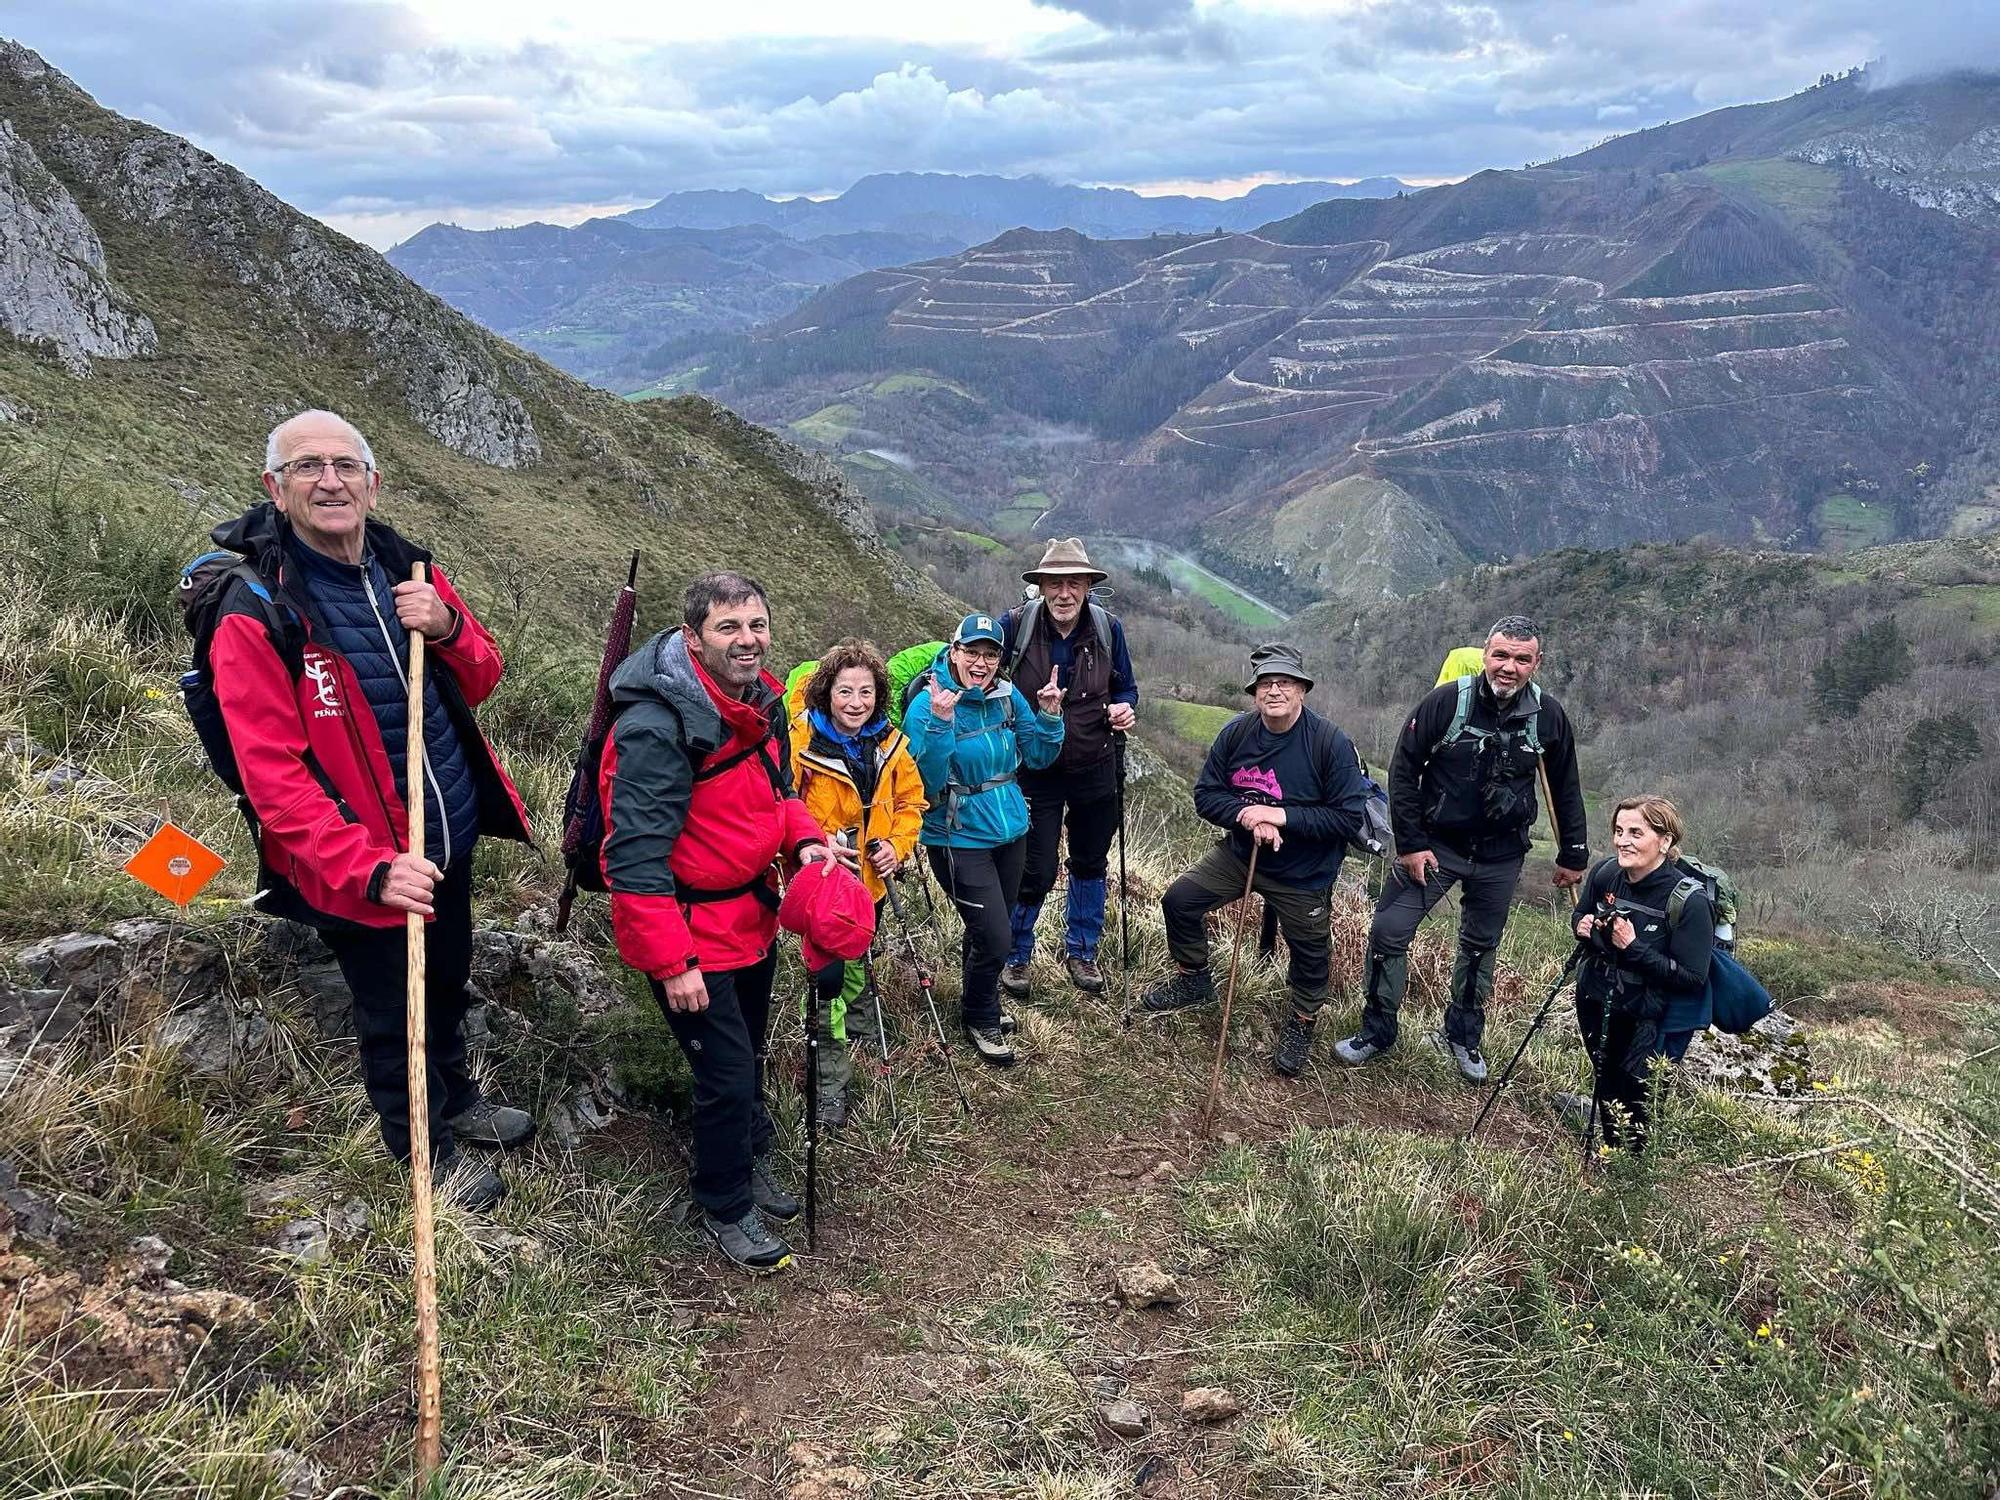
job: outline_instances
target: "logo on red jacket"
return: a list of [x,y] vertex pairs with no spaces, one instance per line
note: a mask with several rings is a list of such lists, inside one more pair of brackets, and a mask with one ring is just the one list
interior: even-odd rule
[[334,666],[331,660],[318,650],[308,647],[303,658],[303,672],[312,689],[317,705],[312,712],[315,718],[336,718],[341,715],[342,709]]

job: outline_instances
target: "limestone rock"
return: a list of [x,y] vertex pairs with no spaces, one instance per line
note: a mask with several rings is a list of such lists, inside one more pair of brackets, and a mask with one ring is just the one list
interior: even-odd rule
[[1231,1391],[1220,1387],[1200,1387],[1188,1391],[1182,1396],[1181,1410],[1183,1418],[1199,1423],[1210,1424],[1228,1420],[1241,1412],[1241,1403]]
[[17,1172],[12,1163],[0,1156],[0,1252],[10,1247],[15,1236],[46,1242],[58,1241],[71,1230],[71,1224],[53,1202],[43,1195],[20,1186]]
[[1773,1011],[1740,1037],[1711,1029],[1696,1035],[1680,1066],[1683,1079],[1694,1086],[1773,1097],[1801,1095],[1809,1086],[1812,1074],[1811,1053],[1802,1024],[1780,1011]]
[[260,1051],[270,1036],[270,1026],[259,1016],[239,1013],[229,1001],[219,995],[190,1008],[177,1011],[163,1020],[156,1034],[162,1045],[178,1049],[183,1065],[198,1076],[222,1078]]
[[173,1385],[214,1334],[248,1327],[260,1317],[254,1302],[220,1289],[192,1289],[164,1275],[173,1250],[156,1236],[139,1238],[89,1279],[77,1271],[50,1271],[28,1255],[0,1253],[0,1318],[9,1319],[27,1345],[61,1332],[69,1356],[111,1362],[119,1368],[121,1387],[164,1389]]
[[149,318],[121,306],[108,280],[102,241],[71,195],[7,119],[0,119],[0,327],[22,340],[48,346],[71,375],[88,376],[92,358],[125,359],[153,352],[159,341]]
[[1185,1299],[1177,1280],[1153,1261],[1149,1260],[1119,1269],[1116,1274],[1116,1289],[1119,1299],[1128,1307],[1136,1309],[1177,1306]]
[[286,1223],[272,1239],[272,1248],[282,1255],[303,1265],[322,1264],[332,1253],[331,1238],[326,1224],[317,1218],[302,1218]]
[[1150,1429],[1152,1419],[1148,1410],[1135,1401],[1122,1398],[1105,1402],[1098,1408],[1097,1419],[1104,1429],[1118,1437],[1129,1440],[1140,1438]]

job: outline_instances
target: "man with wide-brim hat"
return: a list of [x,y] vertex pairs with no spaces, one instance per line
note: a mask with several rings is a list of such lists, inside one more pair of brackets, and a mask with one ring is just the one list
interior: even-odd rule
[[1254,891],[1275,911],[1290,953],[1287,1006],[1272,1064],[1280,1073],[1295,1077],[1308,1063],[1315,1021],[1326,1000],[1330,967],[1329,899],[1349,841],[1361,833],[1369,790],[1358,755],[1345,732],[1304,706],[1314,682],[1297,647],[1273,641],[1253,650],[1244,687],[1256,707],[1223,727],[1209,752],[1193,794],[1200,817],[1228,831],[1224,838],[1163,894],[1162,907],[1175,972],[1142,997],[1143,1011],[1163,1012],[1207,1003],[1215,998],[1204,918],[1243,895],[1253,884],[1250,858],[1255,845]]
[[1012,947],[1000,983],[1009,995],[1024,999],[1031,990],[1030,970],[1040,909],[1056,881],[1058,848],[1066,827],[1068,884],[1063,942],[1064,967],[1070,983],[1089,993],[1101,992],[1105,983],[1096,958],[1105,923],[1108,859],[1118,822],[1118,775],[1122,763],[1114,737],[1134,727],[1139,690],[1121,621],[1089,596],[1091,588],[1110,576],[1091,562],[1080,537],[1049,541],[1041,561],[1021,576],[1038,594],[1001,618],[1007,667],[1014,680],[1039,687],[1053,670],[1064,693],[1065,740],[1060,756],[1046,770],[1021,772],[1020,784],[1030,809],[1026,863],[1012,919]]

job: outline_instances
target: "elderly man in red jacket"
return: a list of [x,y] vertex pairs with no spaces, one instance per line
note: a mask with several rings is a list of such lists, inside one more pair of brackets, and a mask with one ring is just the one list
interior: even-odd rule
[[776,1179],[768,1159],[774,1130],[763,1097],[779,896],[772,866],[785,855],[802,864],[833,857],[852,865],[854,853],[830,845],[793,790],[787,747],[782,684],[762,667],[772,640],[765,586],[738,572],[712,572],[693,580],[684,599],[684,625],[654,637],[630,655],[611,680],[615,720],[601,766],[600,789],[605,818],[602,863],[620,957],[647,976],[693,1073],[694,1197],[706,1229],[728,1260],[753,1273],[779,1270],[790,1263],[790,1248],[765,1221],[794,1219],[802,1206]]
[[[405,987],[406,913],[427,917],[427,1013],[432,1149],[439,1167],[450,1168],[458,1145],[517,1145],[533,1131],[527,1113],[483,1099],[469,1071],[462,1030],[470,965],[472,846],[481,833],[528,841],[528,814],[471,713],[501,680],[502,662],[492,639],[434,563],[421,584],[410,573],[431,555],[374,518],[381,478],[366,438],[333,412],[305,411],[279,425],[269,437],[263,482],[271,499],[214,531],[215,544],[245,559],[227,576],[205,657],[259,850],[262,909],[314,925],[332,950],[352,994],[364,1080],[388,1149],[401,1160],[409,1157]],[[406,677],[411,633],[428,641],[424,723],[426,856],[411,854],[405,772],[408,725]],[[482,1167],[453,1175],[448,1191],[468,1207],[489,1208],[505,1191],[498,1174]]]

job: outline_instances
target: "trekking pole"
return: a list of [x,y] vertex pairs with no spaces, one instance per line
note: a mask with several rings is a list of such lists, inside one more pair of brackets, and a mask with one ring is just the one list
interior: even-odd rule
[[1238,958],[1246,937],[1256,867],[1260,846],[1253,835],[1252,847],[1234,942],[1231,949],[1231,958],[1222,1011],[1216,1052],[1206,1096],[1199,1119],[1200,1133],[1205,1136],[1210,1134],[1227,1047],[1228,1028],[1238,970]]
[[1612,1006],[1610,996],[1606,996],[1602,1005],[1596,1048],[1591,1057],[1593,1077],[1591,1098],[1583,1136],[1580,1170],[1587,1175],[1594,1152],[1595,1142],[1601,1108],[1602,1078]]
[[[871,954],[863,958],[866,985],[873,998],[880,1059],[883,1067],[883,1080],[888,1096],[893,1122],[900,1126],[900,1110],[894,1092],[883,1000],[874,980]],[[885,879],[884,884],[886,890],[888,883]]]
[[803,1130],[805,1142],[805,1214],[808,1251],[816,1250],[820,1013],[819,982],[814,975],[808,973],[806,1003],[806,1068]]
[[1558,994],[1569,980],[1586,950],[1584,943],[1577,943],[1573,949],[1539,1010],[1523,1037],[1512,1058],[1494,1083],[1485,1102],[1464,1138],[1469,1143],[1476,1137],[1520,1063],[1531,1041],[1548,1019]]
[[1124,730],[1113,731],[1118,828],[1119,916],[1123,997],[1121,1010],[1129,1014],[1131,999],[1131,955],[1128,914],[1129,899],[1126,854],[1126,809],[1125,788],[1127,776],[1127,736]]
[[[419,1488],[428,1483],[441,1462],[441,1367],[428,1089],[425,920],[421,912],[407,912],[406,1015],[408,1121],[414,1245],[414,1292],[418,1354],[418,1425],[416,1455]],[[421,859],[425,847],[424,736],[424,692],[425,638],[421,630],[408,630],[406,801],[409,853]],[[425,563],[413,564],[412,581],[427,582]]]
[[969,1099],[946,1038],[934,992],[934,981],[920,957],[898,893],[893,883],[885,883],[896,925],[904,940],[912,967],[927,1005],[939,1046],[963,1113],[969,1115],[971,1111]]

